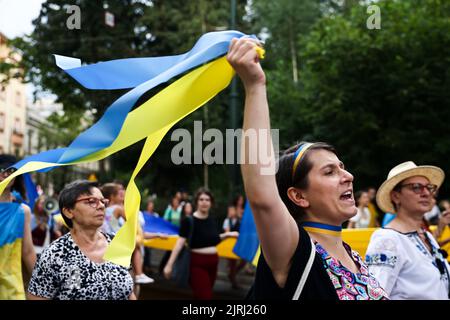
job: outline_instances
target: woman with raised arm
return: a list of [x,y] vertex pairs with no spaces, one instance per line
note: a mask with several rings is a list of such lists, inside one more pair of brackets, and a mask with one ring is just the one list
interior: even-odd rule
[[[300,143],[288,149],[279,159],[277,172],[268,173],[266,161],[244,161],[249,158],[256,159],[251,147],[257,145],[261,146],[262,142],[247,144],[243,138],[242,150],[243,162],[241,166],[246,195],[252,209],[261,245],[261,252],[254,283],[250,296],[257,299],[297,299],[306,300],[329,299],[334,300],[357,299],[383,299],[388,297],[377,281],[370,275],[366,266],[360,256],[342,241],[341,224],[355,215],[356,209],[353,194],[353,176],[345,169],[334,148],[324,143]],[[258,138],[268,143],[265,149],[272,151],[269,163],[274,168],[275,160],[270,133],[270,121],[268,104],[266,94],[266,82],[265,75],[260,65],[256,42],[247,38],[232,40],[227,58],[243,82],[246,94],[243,126],[244,134],[250,130],[256,130]],[[269,136],[262,136],[264,132]]]

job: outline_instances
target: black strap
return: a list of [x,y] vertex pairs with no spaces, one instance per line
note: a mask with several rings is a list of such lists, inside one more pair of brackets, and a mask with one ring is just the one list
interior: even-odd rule
[[193,234],[194,228],[194,221],[192,216],[189,216],[185,218],[188,219],[190,226],[190,230],[189,235],[187,241],[187,245],[190,249],[191,246]]
[[431,253],[432,255],[435,259],[436,264],[441,274],[445,273],[447,277],[448,291],[448,296],[450,300],[450,277],[449,272],[446,266],[445,260],[443,260],[439,259],[436,255],[438,252],[442,257],[441,249],[439,248],[434,247],[434,246],[426,231],[424,233],[426,240],[430,246],[432,251]]

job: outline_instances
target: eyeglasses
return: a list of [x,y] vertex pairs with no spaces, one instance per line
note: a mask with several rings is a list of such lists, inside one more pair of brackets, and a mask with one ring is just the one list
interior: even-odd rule
[[409,187],[413,192],[417,194],[421,194],[424,190],[425,188],[432,194],[434,194],[435,193],[437,189],[437,185],[431,184],[424,185],[419,183],[410,183],[408,184],[404,184],[399,186],[399,188],[405,187]]
[[104,198],[100,199],[95,197],[89,197],[87,198],[82,198],[75,201],[75,203],[79,202],[80,201],[86,201],[87,204],[93,208],[98,208],[100,201],[105,207],[109,204],[109,200]]

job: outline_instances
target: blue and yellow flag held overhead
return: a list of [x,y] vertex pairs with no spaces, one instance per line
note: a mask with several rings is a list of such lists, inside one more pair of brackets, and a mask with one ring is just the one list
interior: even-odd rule
[[24,230],[25,214],[22,206],[18,203],[10,203],[2,202],[0,205],[0,300],[18,299],[25,300],[25,295],[22,276],[22,245]]
[[244,211],[240,228],[239,232],[239,236],[233,249],[233,251],[235,254],[243,259],[256,265],[260,254],[259,239],[257,233],[256,227],[250,205],[248,200],[245,205]]
[[[223,56],[227,51],[232,38],[240,38],[247,35],[237,31],[209,32],[202,36],[190,51],[182,55],[150,58],[139,58],[115,60],[85,66],[81,66],[80,60],[56,55],[56,64],[86,88],[104,90],[134,88],[113,103],[97,123],[79,135],[68,147],[51,150],[25,158],[14,165],[17,170],[0,184],[0,194],[13,177],[32,171],[44,171],[54,167],[100,160],[141,140],[146,139],[141,155],[127,187],[125,198],[125,209],[127,220],[110,245],[105,255],[105,260],[129,267],[131,255],[134,249],[137,227],[137,215],[140,203],[140,194],[134,180],[137,175],[171,127],[186,116],[202,106],[222,90],[227,87],[234,75],[234,71]],[[191,71],[182,77],[132,111],[129,112],[142,95],[158,85],[186,72]]]

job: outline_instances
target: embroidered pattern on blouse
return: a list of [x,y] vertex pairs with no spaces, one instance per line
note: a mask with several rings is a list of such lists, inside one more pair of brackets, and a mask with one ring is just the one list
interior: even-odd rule
[[351,272],[337,260],[330,256],[326,250],[318,243],[315,243],[316,249],[322,259],[323,264],[340,300],[388,300],[387,295],[376,279],[370,274],[367,267],[362,260],[359,254],[347,247],[346,246],[347,251],[351,253],[352,258],[360,268],[360,272],[355,274]]
[[380,254],[376,253],[378,254],[366,255],[365,260],[368,266],[369,265],[382,265],[392,267],[394,267],[397,261],[397,256],[382,254]]
[[433,265],[435,267],[439,270],[440,274],[440,279],[445,281],[449,281],[445,267],[446,269],[445,263],[445,259],[439,250],[439,248],[435,247],[430,240],[431,249],[432,253],[427,249],[417,233],[409,233],[408,237],[424,255],[430,258]]

